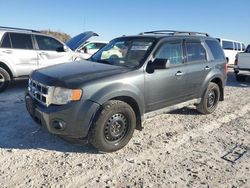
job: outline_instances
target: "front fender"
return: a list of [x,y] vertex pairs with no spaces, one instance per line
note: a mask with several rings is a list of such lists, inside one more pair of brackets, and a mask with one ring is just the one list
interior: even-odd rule
[[141,115],[144,113],[145,109],[144,100],[144,96],[140,89],[137,87],[130,84],[119,83],[115,83],[110,85],[109,85],[99,90],[93,95],[90,97],[90,101],[91,100],[102,105],[109,100],[119,97],[128,97],[133,99],[137,104],[139,108]]

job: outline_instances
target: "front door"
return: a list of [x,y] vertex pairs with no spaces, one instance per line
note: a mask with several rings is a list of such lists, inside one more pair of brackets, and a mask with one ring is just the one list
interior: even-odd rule
[[65,51],[64,46],[64,44],[63,44],[57,40],[51,37],[40,35],[35,35],[36,43],[37,41],[37,45],[38,51],[37,49],[38,59],[38,64],[39,68],[45,67],[53,65],[67,62],[71,62],[73,60],[71,51],[68,51],[70,50]]
[[186,98],[185,90],[187,89],[187,68],[183,60],[183,40],[176,40],[174,41],[167,41],[162,43],[154,55],[153,59],[168,59],[170,62],[170,67],[166,69],[155,69],[153,73],[145,72],[145,90],[146,112],[147,112],[159,109],[164,107],[183,102]]

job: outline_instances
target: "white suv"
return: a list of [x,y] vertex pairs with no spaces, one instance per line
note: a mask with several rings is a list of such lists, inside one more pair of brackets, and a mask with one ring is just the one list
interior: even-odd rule
[[[17,28],[4,27],[0,27],[0,92],[6,89],[10,82],[18,78],[27,77],[33,70],[57,64],[62,63],[75,61],[88,58],[95,52],[106,44],[106,42],[86,42],[90,37],[95,36],[99,36],[95,33],[90,31],[82,33],[73,38],[65,44],[62,42],[50,36],[41,33],[37,31]],[[96,49],[91,51],[91,47]]]

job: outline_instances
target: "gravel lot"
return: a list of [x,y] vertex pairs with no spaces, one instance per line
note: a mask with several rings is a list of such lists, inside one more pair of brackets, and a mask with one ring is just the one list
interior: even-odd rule
[[[1,187],[102,187],[250,187],[250,80],[243,83],[236,82],[231,71],[225,91],[225,101],[221,103],[215,113],[206,116],[198,114],[193,106],[157,116],[146,120],[143,131],[136,131],[130,143],[123,149],[114,153],[102,154],[88,146],[80,146],[71,144],[41,129],[31,120],[26,111],[24,101],[24,91],[26,87],[26,81],[15,82],[6,92],[0,94],[0,179]],[[237,144],[241,144],[245,154],[234,163],[224,160],[222,157],[231,151]]]

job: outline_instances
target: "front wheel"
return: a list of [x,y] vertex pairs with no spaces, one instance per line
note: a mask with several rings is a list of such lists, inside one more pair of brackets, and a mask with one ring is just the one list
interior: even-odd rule
[[11,78],[10,80],[10,76],[8,72],[4,69],[0,67],[0,92],[4,91],[8,86],[10,82]]
[[89,135],[89,140],[92,145],[96,148],[101,151],[107,152],[111,152],[116,151],[124,147],[129,141],[132,137],[134,130],[136,126],[136,118],[135,113],[130,105],[122,101],[116,100],[111,100],[104,104],[102,109],[97,118],[97,120],[91,129]]
[[197,109],[200,113],[205,114],[209,114],[213,112],[214,112],[218,105],[220,96],[220,91],[218,85],[216,83],[210,82],[208,86],[206,91],[203,96],[200,103],[197,105]]

